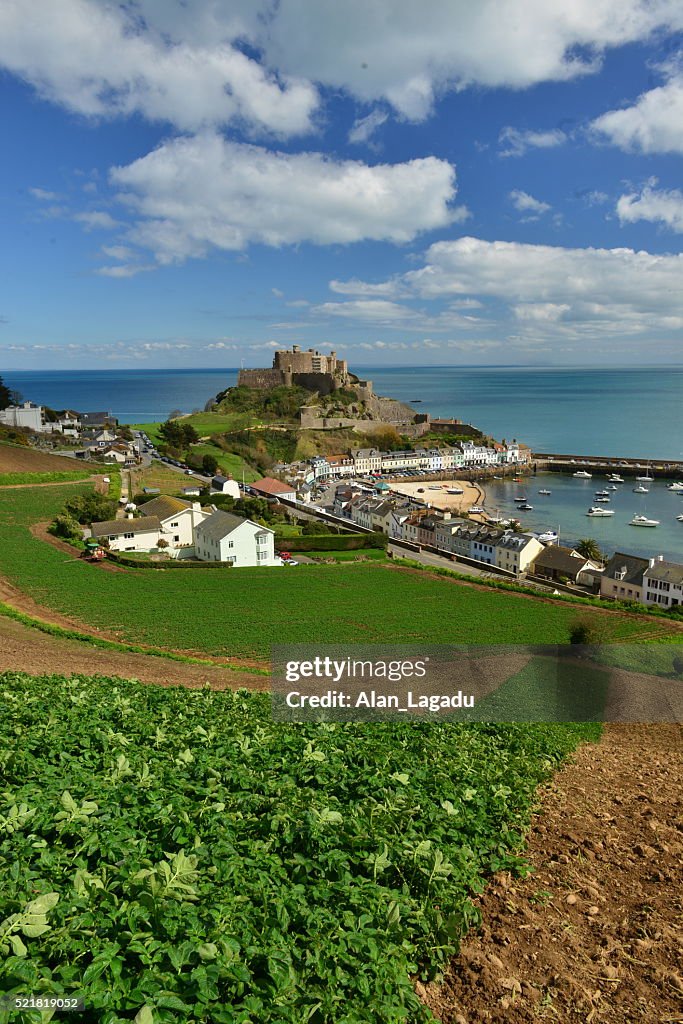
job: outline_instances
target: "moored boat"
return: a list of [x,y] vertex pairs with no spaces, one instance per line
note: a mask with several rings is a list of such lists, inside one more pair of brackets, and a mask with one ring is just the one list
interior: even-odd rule
[[592,474],[582,470],[579,471],[576,471],[573,475],[574,477],[579,478],[592,479]]
[[677,492],[683,493],[683,482],[679,481],[675,481],[668,485],[667,486],[667,490]]
[[634,488],[633,489],[633,493],[649,493],[649,489],[645,487],[641,484]]
[[612,516],[615,514],[614,510],[610,510],[597,506],[591,506],[587,512],[586,515],[590,517],[603,517]]
[[551,491],[547,489],[539,489],[538,494],[541,495],[551,495]]
[[642,527],[655,527],[659,525],[659,521],[651,519],[643,515],[635,515],[630,522],[630,525]]
[[550,544],[558,542],[558,533],[550,530],[543,533],[537,535],[539,541],[545,544]]

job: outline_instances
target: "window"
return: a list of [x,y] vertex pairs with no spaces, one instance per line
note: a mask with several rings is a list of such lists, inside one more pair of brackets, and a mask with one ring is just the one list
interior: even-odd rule
[[133,534],[135,533],[126,533],[122,536],[124,536],[124,539],[133,539],[135,535]]
[[171,522],[171,524],[170,524],[172,528],[174,527],[178,527],[179,524],[178,521],[174,521],[176,522]]
[[233,541],[229,541],[228,544],[228,548],[232,549],[233,547],[234,549],[234,543]]

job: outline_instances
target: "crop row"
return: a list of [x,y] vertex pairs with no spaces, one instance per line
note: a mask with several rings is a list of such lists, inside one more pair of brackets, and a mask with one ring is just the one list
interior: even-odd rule
[[5,777],[0,802],[0,954],[5,992],[84,996],[89,1018],[108,1024],[135,1018],[187,1024],[386,1024],[429,1019],[414,994],[410,976],[431,977],[457,948],[458,939],[478,917],[469,897],[481,891],[490,872],[520,866],[519,856],[537,785],[580,740],[597,736],[597,727],[430,724],[289,725],[273,723],[267,695],[155,688],[103,678],[31,677],[0,675],[0,766]]

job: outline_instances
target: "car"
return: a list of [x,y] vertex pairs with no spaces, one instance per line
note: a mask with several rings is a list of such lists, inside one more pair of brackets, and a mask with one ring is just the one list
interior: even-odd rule
[[421,487],[417,489],[417,493],[424,493],[424,488]]
[[291,559],[292,555],[288,552],[284,551],[285,552],[275,552],[276,556],[280,557],[283,561],[287,561]]
[[193,470],[188,468],[188,469],[185,470],[185,474],[188,475],[193,475]]
[[297,566],[300,564],[297,560],[290,558],[286,560],[285,559],[283,564],[290,566]]

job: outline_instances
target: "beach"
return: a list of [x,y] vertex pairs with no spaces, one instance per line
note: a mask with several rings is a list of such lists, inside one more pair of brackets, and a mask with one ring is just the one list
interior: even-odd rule
[[[481,486],[475,482],[458,479],[435,482],[420,480],[411,482],[403,481],[389,484],[392,492],[410,497],[424,502],[437,509],[459,513],[466,511],[475,504],[482,507],[485,500],[485,492]],[[448,488],[459,488],[463,489],[463,494],[448,494]],[[485,518],[475,514],[471,518],[484,520]]]

